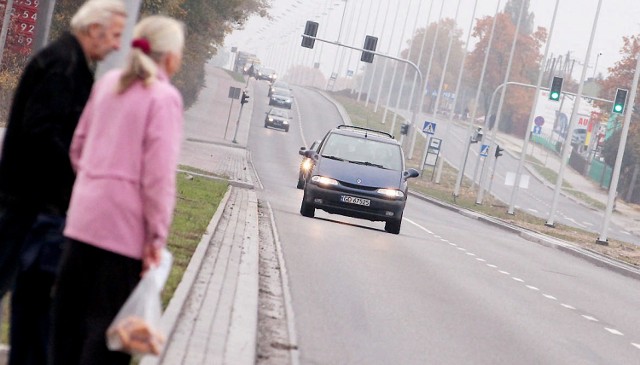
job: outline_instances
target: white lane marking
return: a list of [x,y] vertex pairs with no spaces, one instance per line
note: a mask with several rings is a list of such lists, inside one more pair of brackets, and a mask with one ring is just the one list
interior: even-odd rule
[[441,239],[442,237],[438,235],[435,235],[434,233],[434,238]]
[[402,219],[414,225],[420,229],[430,234],[434,234],[433,232],[424,227],[408,218],[404,218]]
[[499,272],[506,275],[510,275],[510,273],[506,271],[499,270]]
[[622,336],[624,336],[624,334],[619,331],[618,330],[605,327],[605,331],[606,330],[611,333],[615,335]]
[[441,241],[447,243],[445,242],[450,242],[446,239],[441,239],[443,238],[440,239]]
[[461,247],[456,248],[461,251],[466,251],[466,249]]
[[481,258],[476,258],[476,260],[482,262],[486,262],[486,260]]
[[492,264],[487,264],[487,266],[493,268],[497,268],[497,266]]
[[626,235],[631,235],[631,233],[626,231],[622,231],[620,232]]
[[524,280],[516,277],[512,277],[512,279],[518,282],[524,282]]
[[452,246],[458,247],[457,246],[457,244],[450,242],[448,243]]
[[538,213],[538,210],[530,208],[527,210],[534,213]]
[[589,222],[586,222],[586,221],[582,223],[586,226],[593,226],[595,225]]
[[543,296],[551,300],[556,300],[558,299],[554,297],[554,296],[546,294],[543,294]]
[[565,305],[564,303],[560,305],[563,306],[563,307],[571,310],[575,310],[576,308],[570,305],[566,304]]
[[639,349],[640,349],[640,344],[632,343],[631,344],[631,345]]
[[535,287],[536,286],[526,285],[526,287],[530,289],[535,291],[539,291],[539,288]]
[[599,320],[594,317],[586,315],[582,315],[582,317],[590,321],[597,322],[599,322]]
[[465,253],[470,256],[476,256],[476,255],[470,252]]

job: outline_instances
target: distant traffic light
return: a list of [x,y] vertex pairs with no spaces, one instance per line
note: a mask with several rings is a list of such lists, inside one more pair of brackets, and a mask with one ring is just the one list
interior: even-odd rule
[[628,91],[626,89],[622,89],[618,88],[615,97],[612,109],[612,113],[623,114],[625,107],[627,96]]
[[504,148],[502,148],[498,145],[496,145],[495,156],[497,158],[503,155]]
[[247,103],[249,98],[250,98],[245,90],[244,92],[243,90],[241,100],[241,104],[243,104]]
[[307,21],[306,24],[304,34],[311,37],[314,37],[314,38],[303,37],[302,40],[301,46],[307,48],[313,49],[315,41],[315,37],[316,37],[319,24],[317,22],[311,21]]
[[409,124],[407,123],[405,123],[400,126],[400,134],[403,135],[407,135],[408,133],[409,128]]
[[[376,37],[371,36],[367,35],[365,39],[363,50],[364,49],[368,51],[375,51],[376,49],[378,38]],[[361,57],[361,61],[371,63],[373,62],[374,54],[370,52],[363,51]]]
[[553,101],[559,101],[562,89],[563,79],[562,77],[554,77],[552,83],[549,95],[549,99]]

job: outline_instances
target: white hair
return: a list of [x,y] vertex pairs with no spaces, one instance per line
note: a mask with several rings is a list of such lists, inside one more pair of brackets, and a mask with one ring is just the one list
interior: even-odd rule
[[148,43],[149,49],[147,54],[141,49],[134,47],[131,51],[129,57],[128,62],[123,71],[118,88],[119,92],[123,92],[127,89],[137,80],[142,80],[145,85],[150,85],[157,76],[158,68],[158,64],[165,55],[171,53],[181,56],[185,41],[185,27],[183,23],[175,19],[166,16],[158,15],[152,15],[141,20],[135,27],[133,33],[134,40],[144,40]]
[[94,24],[98,24],[104,26],[109,26],[113,16],[118,15],[126,17],[126,11],[124,3],[120,0],[88,0],[79,8],[71,20],[71,29],[75,32],[82,32],[86,31],[88,27]]

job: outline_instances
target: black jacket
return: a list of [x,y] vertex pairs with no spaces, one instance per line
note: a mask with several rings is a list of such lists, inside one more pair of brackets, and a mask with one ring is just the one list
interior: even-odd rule
[[39,52],[30,60],[21,77],[11,108],[0,161],[0,199],[6,203],[29,204],[39,208],[48,208],[63,213],[67,210],[75,175],[70,164],[69,151],[72,138],[83,109],[89,97],[94,77],[84,53],[78,41],[70,33],[66,33],[57,40]]

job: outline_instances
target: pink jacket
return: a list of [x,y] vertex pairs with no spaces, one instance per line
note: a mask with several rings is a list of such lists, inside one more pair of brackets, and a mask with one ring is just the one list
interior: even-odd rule
[[69,237],[121,255],[137,259],[142,258],[143,246],[149,244],[159,248],[165,246],[175,203],[175,176],[182,136],[183,106],[181,95],[163,73],[147,89],[138,81],[122,94],[115,92],[121,71],[117,70],[106,74],[95,84],[88,102],[83,112],[73,138],[70,153],[71,160],[77,175],[70,203],[64,234]]

